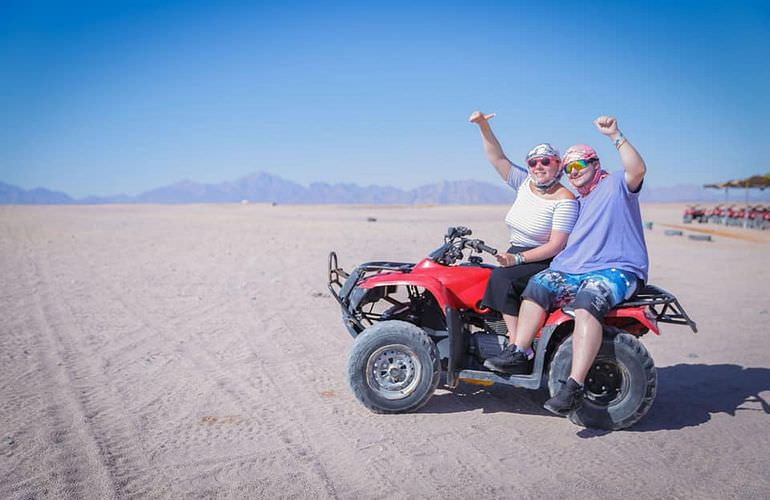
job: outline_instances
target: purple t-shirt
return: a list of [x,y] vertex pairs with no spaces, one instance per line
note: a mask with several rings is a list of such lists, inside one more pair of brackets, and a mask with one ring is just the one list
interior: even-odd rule
[[630,191],[625,181],[624,171],[621,170],[610,174],[601,181],[588,196],[578,198],[580,213],[577,221],[568,239],[565,249],[553,259],[550,267],[555,270],[572,274],[580,274],[603,269],[616,268],[633,273],[646,283],[648,275],[648,256],[645,242],[638,198],[639,194]]

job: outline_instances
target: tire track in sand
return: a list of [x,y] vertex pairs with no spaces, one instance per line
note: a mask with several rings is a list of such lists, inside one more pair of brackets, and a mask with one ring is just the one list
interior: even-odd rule
[[35,353],[34,376],[25,384],[35,386],[43,393],[38,395],[40,400],[45,402],[35,426],[47,429],[43,436],[46,460],[45,472],[37,475],[37,480],[28,478],[15,484],[6,485],[11,495],[33,496],[52,493],[58,498],[84,498],[91,495],[102,498],[112,498],[118,495],[118,489],[101,455],[96,435],[88,423],[88,412],[76,388],[83,387],[81,376],[73,365],[74,359],[65,342],[61,331],[59,317],[51,311],[46,289],[48,281],[35,258],[27,228],[22,226],[18,231],[5,227],[17,236],[16,261],[19,282],[32,290],[26,310],[28,320],[35,327],[26,329],[25,334],[29,333],[29,350]]
[[[88,295],[90,282],[70,282],[65,289],[58,285],[48,264],[52,259],[47,253],[30,251],[29,255],[38,255],[31,261],[42,285],[38,293],[42,314],[48,323],[57,326],[50,330],[56,342],[61,364],[66,370],[70,388],[83,415],[82,420],[97,449],[99,461],[106,470],[115,496],[121,498],[145,497],[151,493],[156,497],[164,495],[164,487],[159,477],[155,474],[140,440],[142,433],[112,380],[106,375],[100,365],[102,359],[97,352],[85,350],[90,332],[70,301],[73,294],[90,309],[94,302],[81,300]],[[72,255],[78,255],[76,249],[72,248]]]
[[[91,276],[101,281],[100,287],[136,321],[142,324],[145,330],[151,332],[155,341],[162,340],[168,350],[175,349],[184,358],[189,361],[214,382],[220,392],[224,392],[243,414],[247,415],[249,420],[259,424],[245,429],[249,431],[256,431],[257,436],[250,439],[258,441],[275,435],[288,455],[283,460],[288,460],[288,469],[296,469],[297,464],[304,465],[305,479],[295,477],[293,481],[308,482],[302,486],[303,493],[319,489],[325,492],[327,497],[337,498],[334,485],[316,457],[314,451],[294,419],[282,417],[286,410],[286,400],[279,391],[266,398],[260,396],[266,389],[274,391],[280,387],[272,382],[266,383],[270,369],[261,365],[250,371],[247,378],[233,370],[232,363],[254,363],[250,352],[237,354],[235,359],[224,360],[203,343],[193,337],[187,337],[181,346],[179,338],[169,334],[162,318],[156,318],[141,304],[122,294],[109,280],[96,275]],[[259,475],[268,463],[253,463],[242,474]],[[219,460],[207,461],[209,465],[218,463],[220,469],[233,463],[233,458],[226,457]],[[161,468],[169,467],[178,470],[193,465],[193,461],[188,464],[179,463],[170,465],[155,464]],[[277,460],[273,457],[267,460]]]
[[[291,368],[282,372],[282,379],[292,379],[294,383],[284,384],[291,387],[318,384],[315,390],[296,391],[289,395],[299,408],[321,407],[309,415],[307,429],[320,429],[316,434],[334,450],[335,463],[344,457],[346,466],[365,470],[353,496],[371,496],[373,480],[385,496],[426,497],[441,493],[455,497],[459,491],[447,487],[446,476],[448,471],[470,487],[468,493],[481,493],[486,496],[500,496],[503,490],[494,487],[500,474],[485,467],[490,461],[487,451],[473,445],[473,435],[485,432],[478,426],[469,429],[466,418],[448,419],[439,415],[414,414],[398,415],[376,415],[365,410],[350,396],[333,406],[318,396],[320,387],[335,387],[347,394],[348,389],[344,379],[344,369],[331,371],[329,363],[318,363],[315,359],[329,359],[341,343],[325,338],[327,330],[315,320],[311,311],[305,309],[296,311],[285,306],[292,303],[291,297],[280,292],[267,304],[257,305],[258,317],[270,317],[268,331],[282,350],[296,358],[291,364]],[[461,454],[448,456],[444,450],[454,448],[459,436],[465,436],[472,444]],[[348,435],[376,435],[373,440],[365,442],[351,442]],[[303,359],[302,352],[314,352],[316,357]],[[471,410],[478,408],[459,400],[460,404]],[[428,424],[428,420],[435,420],[435,425]]]

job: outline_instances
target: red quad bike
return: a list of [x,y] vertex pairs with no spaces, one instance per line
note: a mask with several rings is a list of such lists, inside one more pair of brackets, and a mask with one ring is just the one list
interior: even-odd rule
[[[498,252],[480,240],[467,238],[472,232],[465,227],[449,228],[443,244],[418,263],[370,262],[359,265],[349,273],[339,267],[336,252],[329,254],[329,289],[341,307],[343,323],[355,340],[348,359],[347,373],[353,393],[362,404],[377,413],[400,413],[414,411],[426,404],[438,385],[443,370],[448,388],[456,388],[460,380],[481,385],[504,384],[536,390],[546,385],[551,395],[556,394],[571,372],[573,319],[569,311],[557,310],[549,315],[535,342],[532,374],[510,376],[493,372],[482,366],[485,359],[499,354],[506,344],[506,328],[499,313],[479,306],[493,265],[483,264],[481,256],[471,254],[484,252],[494,255]],[[658,322],[687,325],[696,333],[696,326],[673,295],[649,284],[609,313],[604,320],[604,338],[599,352],[586,380],[586,393],[582,407],[568,415],[572,422],[585,427],[615,430],[630,426],[643,417],[652,405],[656,393],[657,377],[653,360],[639,339],[650,330],[659,335]],[[471,251],[465,261],[464,251]]]
[[704,223],[708,221],[706,210],[698,205],[688,205],[685,209],[683,215],[683,223],[692,223],[694,220],[700,223]]

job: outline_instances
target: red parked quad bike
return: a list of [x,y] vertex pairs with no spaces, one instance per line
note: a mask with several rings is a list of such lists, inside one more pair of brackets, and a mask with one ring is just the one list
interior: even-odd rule
[[[480,240],[467,238],[472,232],[464,227],[449,228],[443,244],[418,263],[366,262],[348,273],[339,267],[336,252],[329,254],[329,289],[341,307],[343,321],[354,341],[348,360],[347,374],[353,393],[362,404],[377,413],[398,413],[414,411],[426,404],[439,384],[441,373],[445,371],[446,387],[456,388],[461,380],[482,385],[497,383],[536,390],[546,385],[553,396],[569,376],[572,357],[573,314],[568,310],[556,310],[549,315],[534,344],[535,355],[532,374],[510,376],[493,372],[483,366],[484,360],[498,354],[507,343],[505,325],[499,313],[479,306],[493,265],[483,264],[481,256],[471,254],[485,252],[493,255],[498,252]],[[650,330],[659,335],[658,322],[687,325],[696,333],[696,326],[673,295],[658,287],[647,285],[631,298],[611,311],[604,320],[604,338],[598,355],[587,377],[584,404],[569,416],[574,423],[587,427],[616,430],[630,426],[643,417],[652,405],[656,393],[657,377],[653,359],[639,339]]]

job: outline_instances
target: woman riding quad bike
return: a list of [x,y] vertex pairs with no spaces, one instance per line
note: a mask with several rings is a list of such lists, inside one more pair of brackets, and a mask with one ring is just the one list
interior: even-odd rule
[[[532,373],[507,376],[484,368],[485,359],[498,355],[507,343],[507,331],[499,313],[483,307],[480,302],[493,266],[483,263],[481,256],[465,253],[498,253],[481,240],[468,238],[472,231],[463,227],[451,227],[447,233],[443,244],[418,263],[384,262],[366,262],[347,273],[339,266],[336,252],[331,252],[329,258],[329,289],[341,307],[343,321],[354,341],[348,360],[347,374],[353,393],[362,404],[377,413],[400,413],[414,411],[426,404],[438,385],[443,370],[448,388],[456,388],[460,380],[483,385],[498,383],[538,390],[543,386],[543,374],[552,397],[569,374],[572,357],[573,312],[566,308],[551,313],[537,336]],[[605,316],[603,344],[586,380],[585,404],[568,415],[574,423],[588,427],[616,430],[632,425],[644,416],[653,403],[657,386],[657,376],[653,360],[639,339],[650,331],[659,334],[658,323],[686,324],[696,333],[696,326],[673,295],[658,287],[647,285]]]

